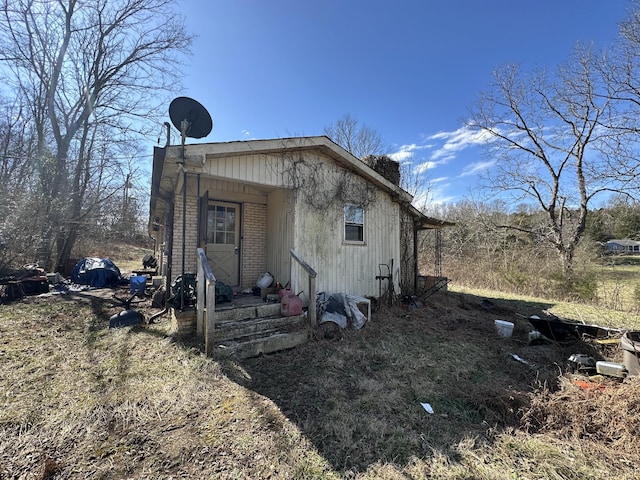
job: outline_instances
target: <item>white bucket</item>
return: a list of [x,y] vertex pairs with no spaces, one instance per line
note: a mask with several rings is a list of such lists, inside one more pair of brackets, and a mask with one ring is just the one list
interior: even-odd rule
[[264,289],[270,287],[272,284],[274,279],[272,275],[268,272],[266,272],[257,280],[256,284],[258,288]]
[[511,337],[513,331],[514,323],[502,320],[495,320],[495,325],[496,331],[499,336],[506,337]]

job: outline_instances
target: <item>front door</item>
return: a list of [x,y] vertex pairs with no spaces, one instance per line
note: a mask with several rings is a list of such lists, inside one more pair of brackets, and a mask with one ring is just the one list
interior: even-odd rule
[[240,282],[239,276],[240,242],[239,228],[240,224],[240,204],[226,202],[210,201],[207,210],[207,243],[206,252],[214,274],[217,279],[230,286],[238,286]]

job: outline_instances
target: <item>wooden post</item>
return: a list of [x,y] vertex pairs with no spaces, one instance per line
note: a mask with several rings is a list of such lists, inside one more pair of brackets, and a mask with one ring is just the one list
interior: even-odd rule
[[316,280],[315,276],[309,276],[309,297],[308,313],[310,325],[313,328],[317,328],[318,324],[317,319],[315,291],[316,290],[315,285]]
[[213,280],[207,280],[206,311],[207,311],[206,320],[205,354],[208,356],[212,356],[214,351],[215,343],[215,290],[216,282],[214,278]]
[[198,342],[202,342],[204,340],[205,296],[206,293],[205,288],[205,280],[204,269],[202,263],[202,249],[197,249],[197,277],[196,281],[197,289],[196,297],[197,301],[196,306],[196,333]]
[[197,248],[198,263],[197,276],[197,331],[199,342],[204,340],[205,348],[205,354],[208,356],[213,355],[215,339],[215,302],[216,298],[215,293],[216,279],[211,269],[207,259],[206,254],[202,248]]
[[293,273],[293,260],[296,260],[309,276],[309,294],[308,319],[311,327],[316,328],[317,326],[316,300],[315,295],[316,297],[315,289],[316,291],[315,283],[317,274],[313,268],[303,259],[298,254],[294,249],[290,249],[291,259],[291,273]]

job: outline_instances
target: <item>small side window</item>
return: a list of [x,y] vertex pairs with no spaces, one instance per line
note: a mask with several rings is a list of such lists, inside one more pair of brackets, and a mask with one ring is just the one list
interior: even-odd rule
[[365,215],[364,208],[360,206],[349,204],[344,206],[344,241],[351,243],[364,243],[364,227]]

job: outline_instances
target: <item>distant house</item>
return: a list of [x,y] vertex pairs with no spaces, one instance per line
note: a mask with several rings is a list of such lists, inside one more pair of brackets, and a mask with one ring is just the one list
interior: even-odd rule
[[609,253],[640,253],[640,241],[631,240],[627,239],[614,239],[606,242],[606,248]]
[[442,228],[447,222],[427,217],[411,206],[412,196],[398,185],[324,136],[277,139],[195,144],[169,146],[155,149],[154,156],[150,210],[150,235],[165,247],[170,279],[196,269],[197,247],[204,249],[216,279],[239,289],[252,288],[263,272],[270,272],[277,281],[299,293],[307,288],[303,272],[291,267],[291,249],[317,272],[317,292],[305,292],[308,301],[319,292],[341,292],[362,296],[378,296],[380,288],[379,274],[392,274],[395,291],[415,289],[417,281],[416,233],[421,230]]

